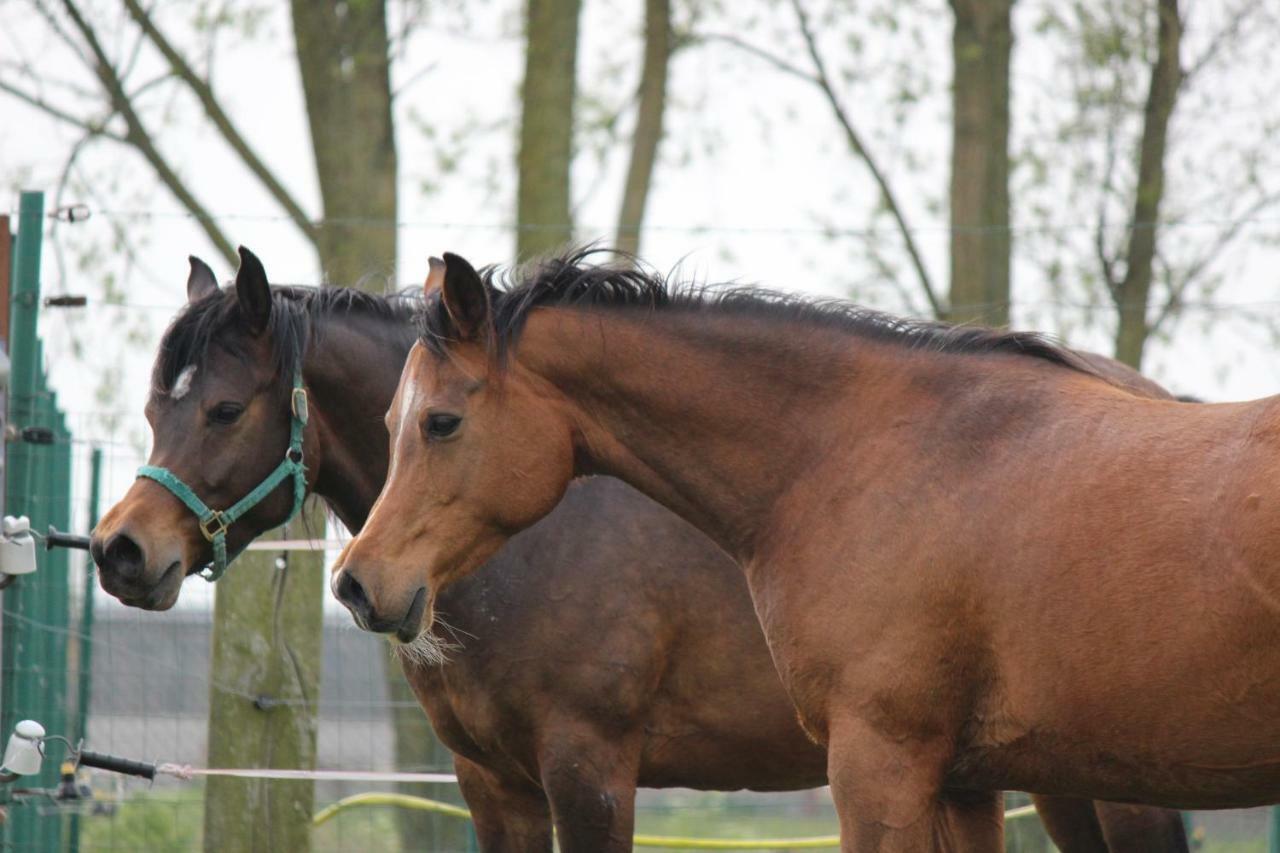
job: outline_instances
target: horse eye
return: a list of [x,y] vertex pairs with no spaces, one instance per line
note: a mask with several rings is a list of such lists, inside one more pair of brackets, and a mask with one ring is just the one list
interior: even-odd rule
[[446,438],[454,434],[462,422],[462,418],[456,415],[440,413],[428,415],[426,431],[429,438],[439,439]]
[[209,422],[217,424],[226,425],[234,423],[244,411],[244,407],[240,404],[231,402],[223,402],[218,404],[209,412],[208,417]]

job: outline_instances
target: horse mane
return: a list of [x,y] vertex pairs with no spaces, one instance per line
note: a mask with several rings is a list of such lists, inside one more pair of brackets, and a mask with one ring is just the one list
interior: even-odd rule
[[[386,295],[371,294],[354,288],[272,285],[272,308],[265,332],[271,342],[273,367],[280,376],[291,375],[298,360],[317,337],[317,321],[336,315],[356,315],[399,324],[408,328],[415,313],[422,308],[421,291],[415,288],[405,292]],[[186,366],[203,364],[211,345],[216,342],[235,350],[235,340],[225,340],[227,332],[240,328],[243,321],[234,287],[226,287],[185,306],[163,334],[153,375],[153,383],[157,391],[168,392]]]
[[[872,340],[898,343],[908,348],[948,353],[1011,353],[1032,357],[1093,375],[1093,371],[1070,351],[1038,333],[902,318],[833,298],[815,298],[747,285],[726,284],[672,283],[664,276],[641,266],[632,255],[595,248],[583,248],[510,270],[492,266],[481,269],[481,279],[490,293],[492,345],[500,363],[504,362],[534,308],[550,306],[615,310],[647,311],[653,314],[711,314],[763,320],[845,332]],[[453,339],[447,311],[437,295],[427,301],[417,319],[420,339],[430,351],[442,356]],[[606,253],[618,259],[610,263],[592,263],[593,256]]]

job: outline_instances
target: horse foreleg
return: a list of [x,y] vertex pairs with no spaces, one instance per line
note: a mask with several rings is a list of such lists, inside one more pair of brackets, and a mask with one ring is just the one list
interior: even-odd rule
[[1094,805],[1110,853],[1185,853],[1190,849],[1181,813],[1175,810],[1156,807],[1120,804],[1096,801]]
[[552,825],[549,807],[545,795],[533,787],[503,779],[489,770],[455,754],[454,763],[460,789],[471,813],[481,851],[485,853],[552,853]]
[[1045,830],[1058,849],[1064,853],[1107,853],[1108,849],[1099,818],[1092,801],[1074,797],[1039,795],[1033,795],[1032,799]]
[[634,806],[639,758],[639,747],[635,739],[622,737],[616,740],[577,730],[557,742],[552,753],[541,757],[543,784],[549,798],[560,853],[627,853],[631,851],[634,828]]
[[945,738],[926,740],[887,736],[859,720],[833,723],[828,740],[828,774],[841,828],[842,852],[856,853],[914,853],[963,851],[967,853],[1000,853],[1003,849],[1002,797],[998,792],[960,792],[943,790],[941,783],[951,752]]
[[1060,796],[1033,795],[1033,799],[1046,830],[1056,846],[1064,853],[1187,853],[1189,847],[1181,814],[1175,810],[1146,806],[1119,804]]

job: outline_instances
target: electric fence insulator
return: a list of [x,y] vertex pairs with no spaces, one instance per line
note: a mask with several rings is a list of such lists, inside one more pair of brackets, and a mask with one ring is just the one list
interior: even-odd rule
[[41,445],[50,445],[54,443],[55,437],[52,429],[46,427],[36,426],[27,426],[22,428],[20,433],[21,439],[24,443]]
[[91,211],[88,205],[83,203],[75,203],[77,204],[66,205],[55,208],[48,215],[48,217],[57,221],[73,224],[87,220],[91,215]]
[[75,295],[68,294],[46,297],[43,301],[44,307],[59,308],[84,307],[87,305],[87,297],[83,295]]

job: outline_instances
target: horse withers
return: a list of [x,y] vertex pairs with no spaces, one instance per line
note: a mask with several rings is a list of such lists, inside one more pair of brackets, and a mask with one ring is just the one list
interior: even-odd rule
[[[675,290],[643,270],[590,265],[579,256],[552,260],[503,289],[451,255],[388,414],[393,458],[390,476],[364,528],[335,566],[337,587],[359,585],[369,610],[407,636],[426,627],[437,592],[469,574],[509,536],[550,512],[574,477],[603,473],[621,477],[700,528],[741,564],[776,665],[807,731],[827,748],[829,774],[846,850],[999,849],[1001,788],[1211,809],[1280,800],[1280,761],[1270,757],[1280,732],[1280,557],[1271,528],[1280,460],[1280,404],[1199,405],[1141,397],[1104,380],[1079,357],[1035,335],[911,322],[856,308],[739,288]],[[409,605],[426,600],[416,624]]]

